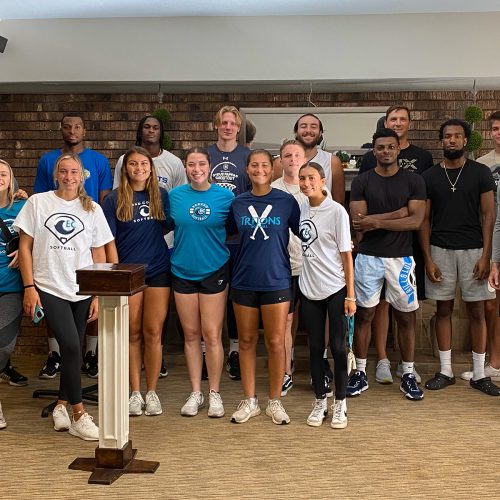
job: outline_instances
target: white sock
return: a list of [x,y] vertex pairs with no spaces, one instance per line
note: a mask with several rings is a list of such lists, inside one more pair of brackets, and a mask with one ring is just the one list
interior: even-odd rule
[[329,349],[325,348],[323,358],[326,359],[328,358],[328,350]]
[[238,339],[229,339],[230,343],[229,353],[230,351],[230,353],[236,351],[234,352],[239,352],[239,343]]
[[57,341],[55,338],[48,337],[49,353],[52,352],[57,352],[60,356],[60,351],[58,342]]
[[439,351],[440,364],[441,366],[440,372],[444,375],[448,376],[449,377],[453,377],[452,365],[451,358],[451,349],[447,351]]
[[366,368],[367,358],[363,359],[355,357],[356,363],[356,370],[362,372],[366,374]]
[[98,338],[99,337],[95,336],[86,335],[86,352],[91,351],[93,355],[94,354],[95,354],[97,348]]
[[403,374],[413,374],[414,368],[414,362],[408,362],[403,361],[401,362]]
[[201,345],[202,353],[206,353],[206,348],[205,341],[203,340],[201,340]]
[[473,351],[472,350],[473,368],[473,375],[472,379],[475,381],[479,380],[485,377],[484,367],[485,363],[485,353],[480,354]]

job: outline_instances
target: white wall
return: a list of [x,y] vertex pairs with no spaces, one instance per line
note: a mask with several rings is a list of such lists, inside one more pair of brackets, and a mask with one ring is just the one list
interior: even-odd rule
[[14,20],[0,22],[0,34],[9,39],[5,53],[0,55],[0,82],[210,82],[229,81],[250,82],[267,81],[376,80],[381,79],[472,78],[500,80],[497,35],[500,13],[468,13],[464,14],[422,14],[331,17],[245,17],[105,19],[24,21]]

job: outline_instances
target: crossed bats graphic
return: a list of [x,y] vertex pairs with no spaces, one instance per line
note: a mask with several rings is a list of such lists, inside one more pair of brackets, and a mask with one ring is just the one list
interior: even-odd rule
[[268,204],[263,211],[260,217],[258,215],[256,210],[252,204],[248,208],[249,212],[253,218],[257,221],[255,228],[252,235],[251,234],[250,239],[255,240],[255,236],[258,229],[260,229],[264,236],[264,240],[267,240],[269,238],[261,224],[262,219],[265,219],[269,214],[272,209],[272,205]]

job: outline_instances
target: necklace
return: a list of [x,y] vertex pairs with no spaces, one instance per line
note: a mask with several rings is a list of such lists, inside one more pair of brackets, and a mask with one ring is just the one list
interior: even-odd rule
[[451,186],[451,191],[454,193],[456,191],[456,187],[455,187],[458,181],[466,162],[465,158],[464,160],[461,167],[456,179],[454,183],[452,183],[447,171],[446,165],[444,160],[443,160],[441,165],[444,170],[446,177],[448,181]]

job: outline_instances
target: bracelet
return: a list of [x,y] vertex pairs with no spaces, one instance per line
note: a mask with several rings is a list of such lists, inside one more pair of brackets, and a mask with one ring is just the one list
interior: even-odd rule
[[354,298],[348,297],[347,296],[344,300],[352,302],[356,302],[356,299]]
[[34,284],[30,284],[28,285],[24,285],[23,288],[25,289],[29,288],[34,287],[36,286]]

